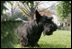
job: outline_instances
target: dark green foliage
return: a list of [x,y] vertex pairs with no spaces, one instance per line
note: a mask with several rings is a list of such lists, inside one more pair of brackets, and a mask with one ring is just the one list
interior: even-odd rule
[[61,18],[59,19],[65,20],[63,19],[68,19],[66,18],[70,16],[68,16],[71,12],[71,1],[60,1],[58,5],[57,6],[57,15]]
[[23,22],[21,21],[2,21],[1,24],[1,48],[13,48],[15,45],[16,43],[17,45],[18,41],[16,33],[16,28]]

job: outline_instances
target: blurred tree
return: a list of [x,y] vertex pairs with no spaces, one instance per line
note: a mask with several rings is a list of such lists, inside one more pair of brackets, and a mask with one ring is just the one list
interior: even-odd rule
[[39,4],[40,6],[40,0],[39,2],[37,1],[33,2],[35,1],[21,1],[17,2],[19,4],[17,4],[24,16],[25,15],[27,17],[31,17],[32,20],[36,9],[38,6]]
[[57,14],[60,18],[62,20],[67,19],[67,17],[70,17],[68,16],[70,12],[71,14],[71,1],[58,1],[59,3],[57,6]]
[[[24,4],[25,3],[25,5],[24,6],[26,6],[22,8],[20,5],[18,6],[21,7],[20,9],[23,11],[23,13],[25,16],[30,16],[34,14],[33,5],[34,5],[33,1],[19,1],[19,2],[17,0],[18,4],[23,3]],[[3,14],[3,10],[8,10],[9,9],[4,6],[4,4],[6,2],[10,3],[12,8],[11,8],[11,12],[13,16],[14,11],[15,8],[13,8],[13,1],[1,1],[1,15],[5,15]],[[32,6],[31,9],[28,9],[28,7],[30,8],[30,6]],[[33,12],[32,11],[27,11],[27,10],[33,10]],[[4,18],[3,16],[2,18]],[[29,4],[30,3],[30,5]],[[14,17],[12,16],[12,17]],[[26,5],[27,4],[27,5]],[[17,5],[16,5],[17,6]],[[26,7],[26,8],[25,7]],[[28,14],[27,14],[28,13]]]

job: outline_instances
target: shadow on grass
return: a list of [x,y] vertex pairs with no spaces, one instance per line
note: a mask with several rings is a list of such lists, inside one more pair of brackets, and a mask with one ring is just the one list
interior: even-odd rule
[[40,44],[40,47],[38,48],[66,48],[66,45],[60,44]]

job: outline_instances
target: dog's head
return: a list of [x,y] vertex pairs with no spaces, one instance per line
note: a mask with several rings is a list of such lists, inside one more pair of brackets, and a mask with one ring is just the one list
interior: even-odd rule
[[35,14],[36,12],[36,20],[40,27],[43,27],[43,31],[44,29],[43,34],[46,35],[51,35],[56,29],[57,31],[57,25],[52,21],[53,17],[41,16],[37,10],[36,10]]
[[53,33],[53,32],[57,30],[57,25],[52,21],[53,17],[48,17],[47,22],[44,27],[44,29],[43,34],[46,35],[52,35]]

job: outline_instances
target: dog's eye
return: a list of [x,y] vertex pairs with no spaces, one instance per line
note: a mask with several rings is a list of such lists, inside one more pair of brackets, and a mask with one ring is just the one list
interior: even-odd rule
[[52,26],[53,25],[49,26],[52,27]]

